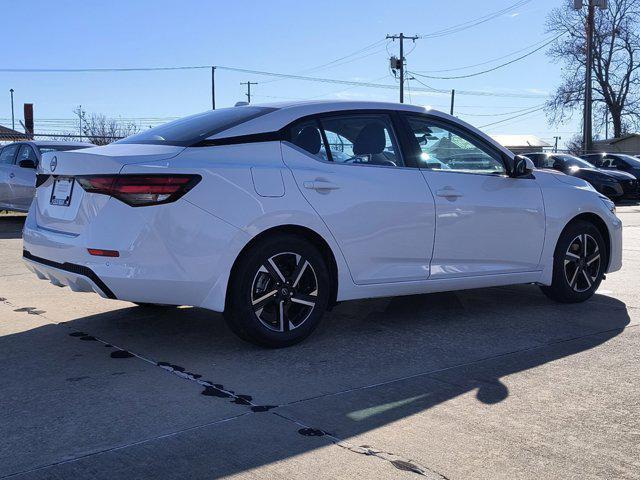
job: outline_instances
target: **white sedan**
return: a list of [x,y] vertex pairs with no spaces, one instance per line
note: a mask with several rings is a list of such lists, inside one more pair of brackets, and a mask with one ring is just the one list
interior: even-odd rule
[[324,312],[338,301],[526,283],[538,284],[549,297],[562,302],[582,302],[593,296],[605,273],[621,269],[621,221],[616,217],[614,205],[582,180],[553,172],[534,170],[530,159],[515,156],[477,129],[446,114],[415,106],[386,103],[325,101],[236,107],[205,112],[157,127],[104,147],[46,154],[39,166],[36,201],[32,204],[24,229],[24,260],[37,276],[55,284],[141,304],[192,305],[223,313],[232,330],[245,340],[271,347],[289,346],[307,337],[317,326]]

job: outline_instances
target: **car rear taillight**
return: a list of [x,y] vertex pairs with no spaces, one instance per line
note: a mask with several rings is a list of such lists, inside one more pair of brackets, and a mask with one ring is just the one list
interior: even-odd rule
[[86,192],[109,195],[133,207],[155,205],[172,202],[180,198],[198,183],[202,178],[198,175],[168,174],[156,174],[152,175],[99,175],[79,176],[75,178]]

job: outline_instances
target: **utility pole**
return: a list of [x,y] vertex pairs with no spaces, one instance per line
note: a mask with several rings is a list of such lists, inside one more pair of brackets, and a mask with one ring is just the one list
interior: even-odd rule
[[558,141],[562,139],[561,138],[560,136],[554,136],[555,143],[554,146],[554,153],[557,153],[558,151]]
[[451,98],[450,115],[454,115],[455,94],[455,89],[452,89],[451,94]]
[[415,40],[419,39],[419,36],[405,36],[402,32],[398,35],[387,35],[385,39],[391,39],[394,41],[399,38],[400,50],[400,57],[397,61],[396,67],[399,71],[400,81],[400,103],[404,103],[404,66],[405,62],[404,51],[404,40],[411,40],[415,43]]
[[589,0],[586,30],[586,57],[585,80],[584,118],[583,133],[583,145],[584,153],[590,153],[592,149],[592,64],[593,42],[593,36],[595,9],[593,0]]
[[82,123],[82,106],[80,105],[79,104],[77,112],[79,119],[79,125],[80,137],[81,139],[83,134]]
[[243,85],[247,85],[247,91],[246,95],[247,97],[247,101],[250,105],[251,101],[251,85],[256,85],[259,83],[255,82],[248,81],[246,82],[242,82],[239,84]]
[[[595,26],[595,10],[596,6],[603,10],[607,9],[607,0],[586,0],[588,3],[588,9],[586,21],[586,34],[585,51],[586,55],[585,70],[585,86],[583,116],[583,147],[584,153],[588,153],[592,150],[593,142],[592,103],[592,76],[593,54],[593,37]],[[583,0],[574,0],[574,9],[579,10],[583,9]]]
[[215,102],[215,71],[216,67],[212,65],[211,70],[211,90],[212,104],[212,108],[214,111],[216,107]]
[[14,98],[13,93],[14,95],[14,89],[12,88],[10,89],[11,105],[12,125],[12,129],[15,130],[15,126],[14,107]]

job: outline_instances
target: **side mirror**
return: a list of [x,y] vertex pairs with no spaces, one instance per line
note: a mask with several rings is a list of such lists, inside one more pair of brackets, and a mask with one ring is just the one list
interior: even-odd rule
[[526,177],[532,174],[535,166],[532,160],[525,156],[517,155],[514,159],[514,164],[513,172],[512,176],[515,178]]
[[36,167],[36,165],[34,161],[30,159],[23,159],[25,160],[20,160],[18,164],[20,166],[18,167],[24,168],[35,169]]

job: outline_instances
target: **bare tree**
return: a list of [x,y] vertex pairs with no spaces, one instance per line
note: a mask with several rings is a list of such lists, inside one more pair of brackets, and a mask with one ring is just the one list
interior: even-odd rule
[[105,145],[124,137],[137,133],[139,130],[139,126],[132,122],[126,122],[113,118],[109,118],[102,114],[95,114],[87,115],[84,110],[77,109],[73,111],[79,118],[78,123],[81,128],[82,134],[88,137],[89,141],[96,145]]
[[567,153],[578,156],[584,153],[582,145],[583,141],[582,135],[575,135],[568,140],[565,144],[565,149]]
[[[608,8],[603,11],[596,10],[595,30],[593,37],[593,77],[594,127],[602,133],[607,116],[612,121],[614,137],[619,137],[630,129],[640,127],[640,0],[609,0]],[[549,51],[549,56],[563,64],[563,81],[546,105],[546,110],[551,122],[557,125],[571,118],[576,111],[582,111],[584,95],[584,82],[586,63],[586,9],[574,10],[572,0],[564,0],[564,5],[551,11],[547,19],[547,31],[560,36]]]

